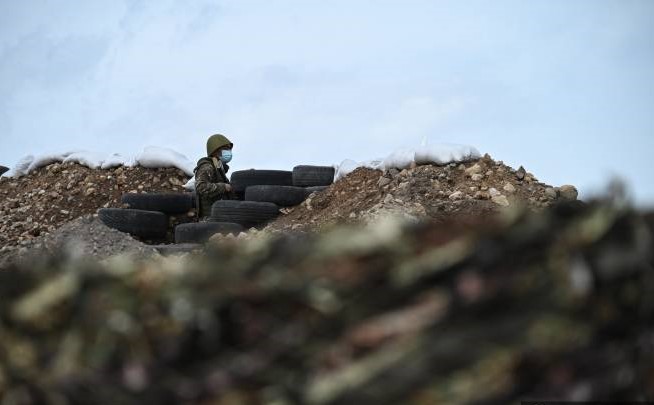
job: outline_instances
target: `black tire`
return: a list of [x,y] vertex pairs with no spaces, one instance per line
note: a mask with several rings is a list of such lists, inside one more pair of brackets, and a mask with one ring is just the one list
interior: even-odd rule
[[327,186],[333,183],[335,173],[335,169],[330,166],[317,166],[301,165],[293,168],[292,177],[294,186],[304,187],[321,186]]
[[277,205],[286,207],[291,206],[296,206],[306,199],[306,192],[304,188],[291,186],[280,186],[258,185],[256,186],[251,186],[246,188],[245,195],[245,200],[248,201],[269,202]]
[[217,233],[226,234],[231,233],[236,235],[245,229],[240,225],[235,223],[221,222],[198,222],[196,223],[191,223],[181,224],[175,227],[175,243],[179,244],[184,243],[204,243],[213,235]]
[[219,200],[212,205],[211,220],[222,222],[231,222],[239,224],[247,228],[255,227],[263,224],[275,218],[279,215],[279,209],[277,205],[272,203],[266,202],[223,200]]
[[293,177],[292,172],[279,170],[252,170],[243,170],[232,173],[230,180],[233,190],[241,199],[244,195],[245,191],[247,187],[257,185],[268,185],[291,186],[293,185]]
[[9,168],[8,168],[4,166],[0,166],[0,176],[1,176],[8,171],[9,171]]
[[328,188],[330,186],[314,186],[312,187],[308,187],[304,188],[306,194],[306,198],[307,197],[313,193],[316,192],[321,192]]
[[107,208],[103,208],[98,211],[98,218],[107,226],[120,231],[148,240],[165,240],[168,226],[168,217],[164,214],[160,212],[132,209]]
[[195,204],[193,193],[142,193],[144,194],[129,193],[122,196],[121,200],[123,204],[128,204],[130,209],[135,209],[151,211],[157,211],[169,214],[178,214],[185,213],[192,209]]

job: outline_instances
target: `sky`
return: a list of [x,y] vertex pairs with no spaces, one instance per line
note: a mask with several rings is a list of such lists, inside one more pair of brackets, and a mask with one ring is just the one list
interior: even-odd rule
[[195,1],[94,0],[90,1],[0,0],[0,164],[11,167],[24,155],[80,149],[134,154],[149,144],[172,148],[195,160],[204,155],[206,138],[213,133],[225,133],[235,144],[232,169],[289,169],[298,164],[335,164],[345,159],[364,160],[382,157],[401,147],[417,147],[423,140],[469,144],[514,167],[522,165],[542,181],[553,185],[576,184],[584,198],[601,192],[613,176],[625,179],[637,204],[654,205],[654,1],[615,0],[449,1],[423,0],[229,0]]

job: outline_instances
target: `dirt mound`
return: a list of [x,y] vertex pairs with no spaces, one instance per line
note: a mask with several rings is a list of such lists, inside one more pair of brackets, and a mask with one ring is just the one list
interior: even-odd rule
[[447,220],[457,216],[478,216],[496,212],[498,208],[519,204],[527,205],[531,209],[538,210],[549,206],[561,199],[576,199],[576,191],[573,186],[552,187],[537,180],[534,175],[525,171],[522,167],[516,170],[486,155],[481,159],[463,164],[452,164],[444,166],[422,165],[400,171],[393,169],[384,172],[365,168],[359,168],[320,193],[314,194],[298,207],[282,210],[284,215],[267,227],[269,231],[288,230],[311,230],[338,223],[351,223],[364,222],[389,214],[395,214],[411,218],[428,218],[440,221]]
[[0,257],[19,247],[28,245],[38,236],[51,233],[64,224],[74,219],[91,214],[95,214],[98,208],[107,207],[120,207],[121,194],[144,192],[184,192],[183,186],[189,179],[180,169],[172,168],[150,169],[138,166],[134,167],[121,167],[105,170],[96,170],[74,163],[55,163],[37,170],[25,176],[17,178],[0,177],[0,247]]
[[43,235],[33,239],[12,254],[4,255],[4,260],[11,261],[15,259],[19,260],[30,259],[46,256],[66,255],[76,257],[89,257],[102,260],[118,254],[124,254],[139,257],[145,257],[158,253],[153,247],[136,240],[127,234],[108,227],[92,215],[86,215],[65,224],[52,233]]

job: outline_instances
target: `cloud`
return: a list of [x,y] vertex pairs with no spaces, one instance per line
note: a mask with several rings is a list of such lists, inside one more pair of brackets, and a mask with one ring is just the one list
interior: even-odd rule
[[54,148],[103,148],[128,153],[151,143],[174,148],[192,158],[201,154],[207,134],[225,131],[236,143],[234,166],[282,168],[301,163],[332,163],[347,158],[362,160],[389,153],[395,147],[418,142],[423,138],[472,144],[508,162],[525,165],[545,181],[577,183],[583,189],[602,180],[604,167],[623,173],[637,185],[636,193],[654,200],[654,188],[636,174],[653,170],[651,160],[642,151],[653,148],[654,64],[654,3],[646,1],[596,3],[582,0],[565,6],[550,2],[439,2],[414,0],[404,3],[370,1],[303,2],[295,0],[241,2],[232,0],[185,2],[170,0],[156,2],[104,0],[66,4],[36,1],[0,3],[0,163],[10,165],[24,155]]

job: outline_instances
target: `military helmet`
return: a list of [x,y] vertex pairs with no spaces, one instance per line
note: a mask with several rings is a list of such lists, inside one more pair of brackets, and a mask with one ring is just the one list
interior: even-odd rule
[[208,138],[207,143],[207,156],[211,156],[215,151],[221,147],[226,146],[233,147],[233,143],[229,139],[223,135],[219,134],[214,134]]

